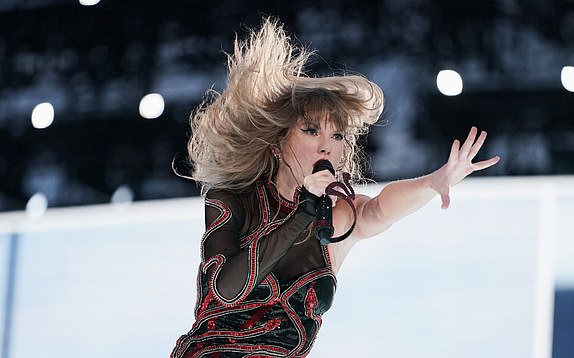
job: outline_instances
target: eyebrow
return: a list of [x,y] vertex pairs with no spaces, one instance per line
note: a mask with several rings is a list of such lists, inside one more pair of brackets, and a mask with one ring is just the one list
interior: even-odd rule
[[318,128],[323,128],[322,123],[328,122],[332,122],[334,129],[335,127],[335,132],[346,133],[348,133],[347,132],[346,128],[342,128],[338,126],[339,122],[338,120],[323,118],[317,120],[313,118],[302,116],[300,120],[298,120],[302,123],[299,125],[308,125],[306,126],[312,125]]

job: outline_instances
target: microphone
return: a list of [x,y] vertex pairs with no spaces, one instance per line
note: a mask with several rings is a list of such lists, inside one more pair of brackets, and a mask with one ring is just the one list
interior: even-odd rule
[[[315,221],[314,233],[315,237],[320,241],[321,245],[325,245],[329,244],[334,233],[334,229],[332,223],[332,202],[329,196],[324,194],[317,199],[315,210],[316,222]],[[334,176],[335,172],[333,166],[328,160],[323,159],[316,162],[313,167],[312,174],[323,170],[329,170]]]

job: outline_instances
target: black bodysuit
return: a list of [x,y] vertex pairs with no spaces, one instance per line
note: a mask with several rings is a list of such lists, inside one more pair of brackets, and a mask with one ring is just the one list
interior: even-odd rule
[[170,357],[174,358],[207,357],[304,357],[309,353],[321,324],[321,317],[331,306],[336,286],[336,279],[332,270],[327,249],[314,238],[311,229],[314,216],[297,206],[298,190],[292,202],[281,198],[273,184],[267,179],[259,179],[250,190],[240,193],[222,190],[209,190],[205,201],[206,231],[202,240],[202,255],[198,275],[198,291],[195,312],[196,320],[189,332],[179,338]]

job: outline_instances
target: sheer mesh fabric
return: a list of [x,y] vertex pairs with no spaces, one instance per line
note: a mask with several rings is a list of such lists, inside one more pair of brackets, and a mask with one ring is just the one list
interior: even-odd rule
[[[325,266],[323,254],[310,229],[314,216],[296,207],[294,203],[279,198],[276,193],[264,196],[269,200],[261,202],[255,190],[250,193],[234,193],[222,190],[210,190],[207,195],[205,217],[208,230],[203,240],[203,260],[207,261],[211,258],[219,255],[224,260],[221,265],[211,269],[216,271],[212,277],[213,288],[223,301],[230,303],[243,298],[271,272],[280,280],[289,280],[311,270]],[[262,190],[273,190],[267,186]]]
[[171,358],[226,357],[262,356],[269,357],[304,357],[309,353],[322,322],[321,317],[331,306],[336,287],[336,279],[329,265],[327,250],[314,237],[311,230],[314,219],[310,202],[297,203],[280,198],[274,186],[266,180],[261,179],[253,186],[253,190],[242,193],[235,193],[223,190],[211,190],[206,197],[206,230],[202,243],[202,261],[198,275],[198,299],[196,305],[196,319],[190,331],[179,338],[171,354]]

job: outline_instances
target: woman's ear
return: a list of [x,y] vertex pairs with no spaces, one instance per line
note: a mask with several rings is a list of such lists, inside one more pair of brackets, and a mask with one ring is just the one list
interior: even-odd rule
[[278,145],[272,145],[271,147],[271,151],[273,155],[277,157],[278,156],[280,156],[281,152],[281,151]]

